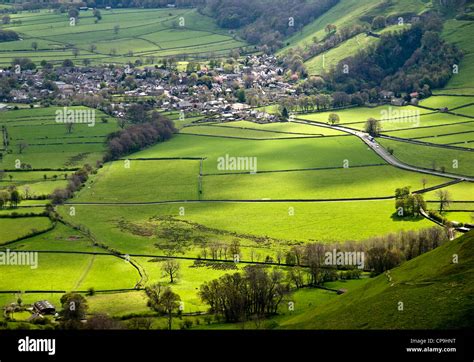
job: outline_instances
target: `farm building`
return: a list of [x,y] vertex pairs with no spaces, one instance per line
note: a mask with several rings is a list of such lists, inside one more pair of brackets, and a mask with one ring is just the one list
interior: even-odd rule
[[53,304],[52,305],[49,301],[43,300],[45,301],[39,301],[34,303],[33,307],[36,312],[43,315],[49,314],[53,314],[57,311],[56,310]]

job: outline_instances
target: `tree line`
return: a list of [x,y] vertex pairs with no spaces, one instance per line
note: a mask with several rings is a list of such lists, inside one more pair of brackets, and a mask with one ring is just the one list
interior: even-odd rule
[[[158,142],[162,142],[171,138],[176,129],[172,121],[164,117],[157,112],[153,112],[149,118],[146,114],[141,120],[142,123],[137,123],[129,127],[110,134],[107,138],[107,151],[103,161],[105,162],[117,159],[124,155],[139,151],[144,148],[152,145]],[[138,121],[138,117],[137,119],[131,121]]]
[[[446,229],[438,226],[414,231],[402,231],[381,236],[373,237],[360,241],[354,241],[348,240],[344,242],[336,243],[311,243],[303,245],[294,245],[285,255],[285,263],[289,265],[310,267],[308,279],[309,284],[323,284],[326,271],[320,269],[324,265],[324,256],[335,249],[339,251],[360,252],[365,252],[365,269],[372,271],[377,274],[390,269],[400,264],[404,261],[409,260],[431,250],[441,245],[445,241],[450,238]],[[343,266],[343,268],[350,268],[352,266]]]

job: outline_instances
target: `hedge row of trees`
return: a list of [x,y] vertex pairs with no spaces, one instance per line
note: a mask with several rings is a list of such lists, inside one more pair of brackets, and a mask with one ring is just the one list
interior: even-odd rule
[[51,196],[52,202],[54,204],[61,204],[67,199],[73,196],[74,192],[78,191],[88,179],[90,173],[93,172],[93,168],[88,163],[80,169],[68,177],[68,186],[64,189],[58,189],[60,188],[54,190]]
[[338,108],[350,106],[360,106],[369,101],[369,96],[365,93],[357,93],[350,95],[344,92],[335,92],[331,95],[322,93],[315,95],[305,96],[304,94],[297,97],[289,97],[281,100],[280,102],[281,106],[292,112],[310,112],[326,110],[332,108]]
[[423,229],[416,231],[399,231],[401,232],[371,238],[361,241],[347,241],[343,243],[311,243],[304,245],[293,246],[285,255],[285,263],[291,265],[300,266],[309,266],[309,274],[308,284],[312,284],[316,285],[324,283],[325,279],[331,277],[330,273],[321,269],[324,265],[324,257],[327,252],[331,252],[335,249],[338,251],[361,252],[365,252],[365,269],[379,273],[392,268],[398,265],[403,261],[411,259],[436,248],[449,238],[447,231],[443,228],[437,226],[429,228]]
[[152,145],[158,142],[162,142],[170,139],[176,130],[172,121],[163,117],[156,112],[153,112],[149,121],[139,124],[135,124],[120,131],[115,132],[109,135],[107,141],[107,152],[104,158],[105,162],[117,159],[124,155],[139,151],[144,148]]

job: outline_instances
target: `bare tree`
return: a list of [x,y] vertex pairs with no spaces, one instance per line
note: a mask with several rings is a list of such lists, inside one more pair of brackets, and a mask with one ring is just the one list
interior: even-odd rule
[[29,146],[28,143],[24,142],[21,142],[18,144],[19,154],[22,154],[25,149]]
[[422,181],[423,189],[427,188],[426,187],[426,185],[428,181],[427,178],[422,178],[421,183]]
[[178,273],[180,269],[180,263],[175,260],[171,259],[167,259],[163,264],[162,267],[162,271],[170,277],[170,283],[174,283],[174,279],[178,276]]
[[74,124],[70,122],[66,122],[68,123],[65,123],[65,126],[68,134],[71,134],[73,130]]
[[117,122],[119,127],[122,129],[124,129],[127,122],[126,118],[122,117],[120,118],[118,118]]
[[439,203],[439,212],[442,213],[445,209],[449,207],[452,201],[449,191],[445,190],[438,190],[436,193]]

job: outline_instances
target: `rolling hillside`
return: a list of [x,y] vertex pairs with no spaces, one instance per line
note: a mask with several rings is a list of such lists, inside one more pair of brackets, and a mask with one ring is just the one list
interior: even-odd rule
[[[379,0],[375,1],[371,0],[353,1],[355,0],[341,0],[339,3],[323,15],[307,26],[300,32],[287,40],[287,47],[281,50],[280,54],[285,53],[288,49],[297,47],[306,48],[312,45],[315,37],[320,40],[324,38],[325,34],[325,27],[329,24],[333,24],[339,28],[345,28],[366,22],[370,23],[371,19],[380,15],[387,17],[391,15],[396,15],[408,17],[408,15],[422,13],[429,5],[429,1],[418,0],[416,1],[410,1],[402,0],[393,2],[389,5],[385,5],[385,1]],[[377,38],[371,37],[367,37],[363,33],[351,38],[321,54],[306,61],[306,65],[310,74],[320,74],[323,69],[327,69],[336,64],[341,60],[354,54],[359,50],[367,47],[377,42]],[[398,27],[388,27],[385,31],[397,30]],[[323,56],[325,66],[323,67]]]
[[[473,325],[474,313],[472,308],[474,288],[474,251],[472,247],[474,240],[474,233],[471,232],[432,251],[405,263],[390,272],[391,282],[386,274],[381,275],[360,288],[341,296],[338,303],[331,302],[315,308],[310,312],[300,315],[281,324],[284,328],[295,329],[382,329],[465,328]],[[453,263],[453,255],[458,255],[458,264]],[[403,302],[403,311],[399,311],[399,302]]]
[[[10,64],[14,57],[27,57],[38,63],[43,60],[56,64],[68,58],[78,62],[88,61],[93,64],[99,64],[111,62],[122,64],[139,59],[143,62],[152,63],[165,57],[198,57],[211,54],[227,54],[230,50],[244,46],[245,43],[229,35],[227,31],[219,28],[211,18],[201,15],[194,9],[116,9],[102,11],[102,19],[97,23],[91,11],[81,12],[76,24],[72,27],[66,14],[59,14],[44,10],[38,13],[21,13],[12,15],[12,24],[3,25],[1,29],[12,30],[20,34],[20,40],[2,43],[0,51],[0,65],[5,66]],[[33,42],[37,45],[36,49],[32,47]]]

